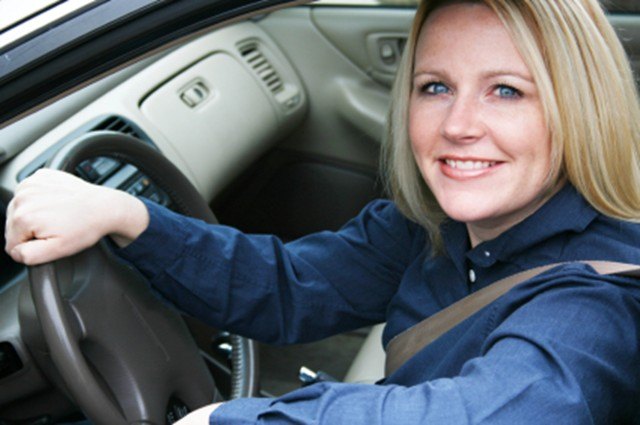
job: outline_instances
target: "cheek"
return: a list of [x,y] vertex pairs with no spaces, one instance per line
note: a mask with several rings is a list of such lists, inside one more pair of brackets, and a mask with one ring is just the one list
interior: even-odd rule
[[[434,136],[433,119],[423,119],[424,115],[419,107],[412,104],[409,111],[408,136],[411,143],[411,147],[413,152],[416,157],[422,156],[430,152],[435,140]],[[419,163],[419,158],[417,158]]]
[[541,160],[544,164],[545,169],[549,172],[551,171],[551,157],[552,153],[551,144],[551,140],[550,136],[546,135],[545,134],[543,143],[543,147],[540,154],[542,158]]
[[419,128],[420,121],[418,119],[415,108],[412,101],[409,109],[408,118],[408,136],[411,143],[411,147],[415,154],[417,147],[416,141],[419,140],[420,129]]
[[541,133],[537,139],[532,138],[527,150],[522,152],[521,156],[525,160],[520,163],[520,178],[523,184],[527,185],[531,190],[539,194],[549,188],[552,183],[553,174],[551,164],[551,160],[550,139]]
[[536,166],[540,171],[544,170],[545,174],[549,173],[551,169],[551,138],[543,123],[531,129],[531,137],[528,148],[528,154],[531,158],[532,165]]
[[532,171],[539,172],[543,170],[548,173],[550,171],[551,157],[551,137],[547,128],[545,122],[538,109],[522,111],[509,117],[502,117],[501,122],[504,124],[499,131],[501,143],[501,146],[506,153],[514,159],[520,159],[525,161]]

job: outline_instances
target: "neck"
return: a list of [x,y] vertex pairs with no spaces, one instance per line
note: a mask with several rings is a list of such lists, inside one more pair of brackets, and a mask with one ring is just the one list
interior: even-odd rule
[[534,213],[562,188],[563,184],[560,182],[551,189],[542,193],[540,197],[527,208],[520,210],[516,213],[510,215],[490,218],[486,220],[470,223],[466,223],[468,233],[471,247],[474,248],[482,242],[494,239],[509,229],[521,222]]

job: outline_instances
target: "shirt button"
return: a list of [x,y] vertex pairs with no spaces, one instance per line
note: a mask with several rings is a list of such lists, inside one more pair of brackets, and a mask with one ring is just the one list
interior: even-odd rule
[[491,255],[489,251],[484,251],[485,258],[486,257],[490,257]]
[[470,268],[468,274],[470,282],[473,283],[476,281],[476,275],[474,270]]

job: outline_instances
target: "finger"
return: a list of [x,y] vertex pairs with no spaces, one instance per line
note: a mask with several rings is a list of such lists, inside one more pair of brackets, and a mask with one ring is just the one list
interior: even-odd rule
[[5,212],[5,223],[4,232],[5,244],[5,248],[6,250],[7,243],[7,239],[8,233],[10,229],[10,225],[13,214],[12,209],[12,201],[10,201]]
[[7,217],[7,221],[5,225],[5,250],[9,253],[17,245],[34,238],[35,235],[33,226],[30,224],[29,215],[21,212],[16,212],[16,209],[12,207],[8,210]]
[[53,231],[55,223],[51,218],[51,212],[55,210],[57,201],[54,194],[50,191],[46,193],[39,193],[34,191],[33,188],[25,188],[15,194],[7,208],[7,217],[5,225],[5,249],[8,253],[14,247],[19,244],[35,238],[44,239],[52,236],[51,232]]
[[19,244],[13,247],[8,253],[14,261],[30,266],[50,262],[66,256],[64,252],[59,248],[59,244],[54,240],[43,239],[43,240],[34,239]]
[[17,245],[30,239],[30,237],[24,236],[25,232],[16,225],[14,218],[7,218],[5,225],[5,251],[10,254],[10,251]]

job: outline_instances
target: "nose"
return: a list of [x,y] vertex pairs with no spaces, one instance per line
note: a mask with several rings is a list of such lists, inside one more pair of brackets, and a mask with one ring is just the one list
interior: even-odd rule
[[475,141],[484,135],[484,128],[481,117],[481,106],[478,100],[474,99],[470,96],[456,96],[449,106],[445,117],[441,125],[441,134],[447,139],[455,143],[470,143]]

